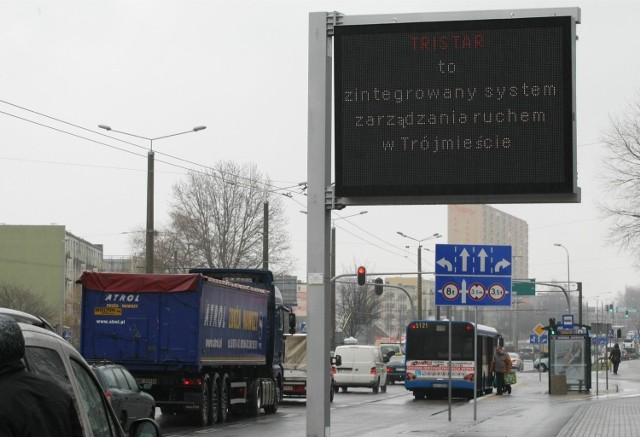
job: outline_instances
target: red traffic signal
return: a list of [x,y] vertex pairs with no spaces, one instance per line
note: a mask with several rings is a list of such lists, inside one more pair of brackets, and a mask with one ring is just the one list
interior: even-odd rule
[[357,282],[359,286],[364,286],[366,282],[366,268],[363,266],[361,266],[357,268]]

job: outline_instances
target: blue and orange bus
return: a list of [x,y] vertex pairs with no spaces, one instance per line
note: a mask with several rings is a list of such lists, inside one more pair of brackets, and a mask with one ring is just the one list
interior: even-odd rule
[[[405,388],[412,391],[415,399],[448,397],[449,383],[449,334],[451,334],[451,385],[452,397],[465,397],[470,399],[474,397],[474,386],[478,397],[492,392],[492,381],[490,366],[495,348],[498,344],[499,334],[495,328],[478,324],[466,321],[425,321],[412,321],[407,325],[406,342]],[[477,338],[476,354],[474,357],[474,338]]]

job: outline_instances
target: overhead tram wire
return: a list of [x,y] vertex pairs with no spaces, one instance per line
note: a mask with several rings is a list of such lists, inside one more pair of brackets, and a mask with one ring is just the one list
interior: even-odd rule
[[13,114],[5,112],[0,109],[0,113],[8,116],[12,117],[46,128],[62,133],[81,139],[89,141],[98,144],[102,145],[127,153],[137,156],[143,157],[146,155],[139,154],[132,151],[128,150],[115,146],[96,140],[77,134],[54,127],[32,120]]
[[[367,240],[360,236],[348,230],[341,226],[337,225],[336,226],[336,227],[362,241],[368,245],[372,246],[389,253],[393,255],[405,258],[405,255],[400,253],[394,252],[384,247]],[[353,223],[349,222],[350,223],[353,225]]]
[[[5,104],[60,123],[114,140],[126,144],[145,150],[147,153],[147,147],[141,146],[132,142],[108,135],[52,116],[0,99],[0,102]],[[81,139],[85,140],[138,156],[146,157],[146,156],[115,146],[77,134],[17,115],[0,110],[0,113],[24,121]],[[278,187],[272,184],[265,184],[264,182],[250,179],[240,175],[233,175],[238,178],[246,180],[251,183],[256,183],[265,186],[266,191],[276,194],[280,194],[290,198],[294,194],[299,193],[279,193],[279,191],[284,191],[300,185],[298,184],[288,187]],[[216,169],[202,164],[161,152],[156,152],[157,154],[166,156],[173,159],[207,169],[217,171]],[[167,165],[189,171],[195,171],[206,176],[206,173],[188,167],[157,159],[157,161]]]

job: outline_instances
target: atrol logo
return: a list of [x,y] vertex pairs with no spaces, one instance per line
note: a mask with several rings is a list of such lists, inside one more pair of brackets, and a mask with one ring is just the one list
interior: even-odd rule
[[105,302],[111,302],[126,303],[139,302],[139,294],[130,294],[112,293],[108,293],[105,298]]

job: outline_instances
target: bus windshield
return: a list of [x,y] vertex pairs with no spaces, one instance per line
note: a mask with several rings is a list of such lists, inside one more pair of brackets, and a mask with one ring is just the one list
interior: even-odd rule
[[[411,343],[411,347],[407,349],[407,359],[414,360],[449,360],[449,340],[448,335],[435,335],[423,330],[408,331],[406,343]],[[451,360],[465,360],[470,361],[474,360],[473,353],[473,332],[469,333],[457,333],[453,332],[452,337]]]

